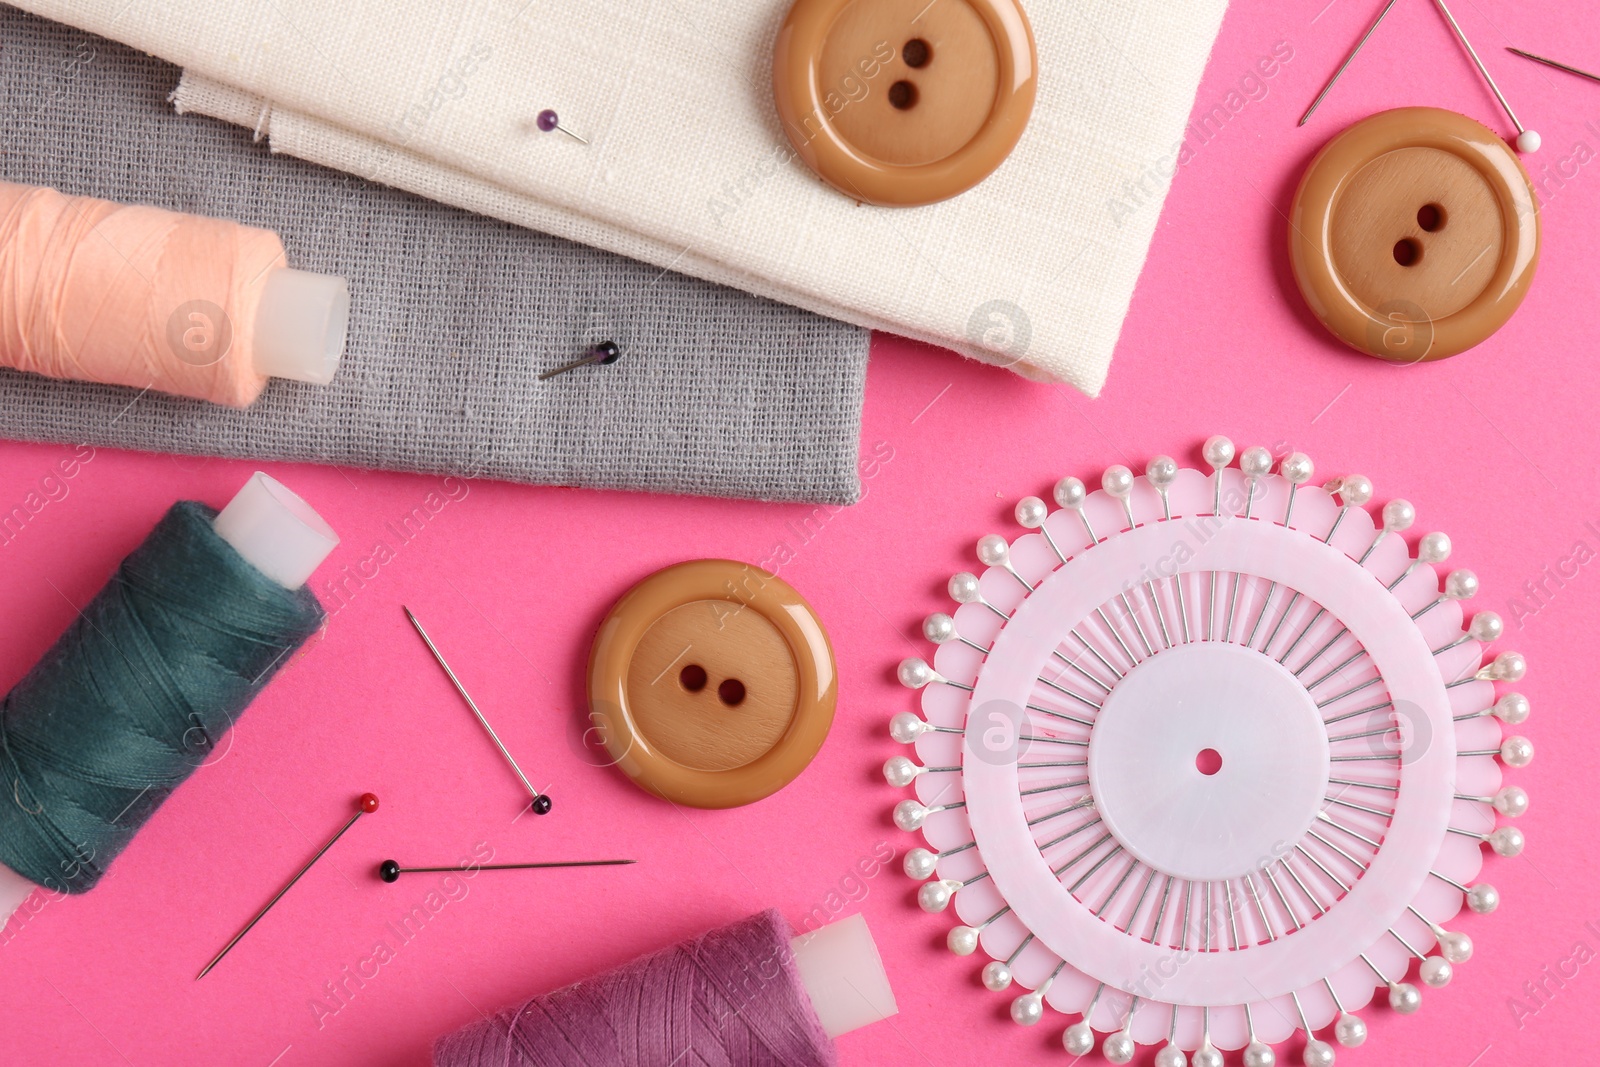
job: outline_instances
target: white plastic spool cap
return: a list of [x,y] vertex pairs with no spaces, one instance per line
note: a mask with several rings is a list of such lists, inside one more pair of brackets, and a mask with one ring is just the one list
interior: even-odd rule
[[272,272],[263,289],[257,311],[253,341],[253,358],[256,371],[262,375],[325,385],[333,380],[346,344],[350,305],[349,285],[340,277],[284,268]]
[[836,1037],[899,1013],[880,955],[863,916],[857,914],[796,938],[791,942],[800,979],[828,1036]]
[[300,588],[340,541],[336,533],[305,501],[270,476],[257,471],[216,518],[214,525],[217,534],[262,573],[290,590]]
[[0,865],[0,928],[2,928],[12,915],[33,892],[40,888],[32,882],[3,865]]

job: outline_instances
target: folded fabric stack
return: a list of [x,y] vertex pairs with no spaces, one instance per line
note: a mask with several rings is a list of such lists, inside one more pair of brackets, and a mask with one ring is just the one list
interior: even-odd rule
[[[771,97],[771,50],[787,4],[770,0],[676,0],[668,5],[606,0],[580,6],[558,0],[352,0],[332,6],[319,0],[194,0],[151,5],[115,0],[22,0],[28,10],[124,41],[186,68],[178,105],[240,122],[270,138],[275,149],[454,204],[856,323],[919,338],[1094,394],[1100,388],[1160,211],[1194,95],[1226,0],[1028,0],[1039,63],[1038,95],[1030,124],[1010,158],[983,184],[952,200],[910,210],[864,207],[819,182],[789,151]],[[541,131],[536,117],[549,108],[589,144]],[[1128,210],[1128,189],[1138,189],[1137,210]]]
[[[0,178],[110,199],[244,221],[280,232],[294,266],[346,276],[355,299],[347,357],[332,386],[277,381],[251,409],[240,411],[162,395],[0,371],[0,424],[6,437],[197,454],[321,462],[361,467],[470,475],[529,482],[848,504],[859,494],[856,461],[869,334],[859,328],[447,206],[295,159],[273,158],[244,131],[206,118],[174,116],[167,98],[180,74],[174,67],[116,43],[0,5]],[[620,362],[538,383],[536,373],[573,358],[600,339],[614,339],[626,353]]]

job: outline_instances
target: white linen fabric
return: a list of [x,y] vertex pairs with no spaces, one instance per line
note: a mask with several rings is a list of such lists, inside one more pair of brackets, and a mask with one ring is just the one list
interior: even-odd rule
[[[1068,382],[1091,396],[1099,391],[1156,224],[1199,80],[1227,0],[1028,0],[1039,56],[1039,91],[1031,123],[1011,157],[985,183],[950,201],[912,209],[860,205],[820,182],[789,150],[770,96],[771,49],[789,0],[530,0],[270,0],[15,0],[19,7],[132,45],[186,68],[177,106],[249,125],[281,151],[450,203],[853,322],[923,340],[1038,378]],[[537,128],[535,116],[548,107],[589,144]]]

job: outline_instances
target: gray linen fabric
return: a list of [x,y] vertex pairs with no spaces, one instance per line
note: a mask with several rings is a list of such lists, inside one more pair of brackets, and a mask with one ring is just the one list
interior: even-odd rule
[[[197,116],[175,116],[166,100],[179,69],[115,43],[0,5],[0,178],[110,199],[234,219],[278,231],[294,267],[346,276],[354,298],[349,348],[331,387],[279,381],[247,412],[121,388],[54,381],[0,369],[0,435],[18,439],[488,477],[511,481],[848,504],[858,497],[857,456],[868,342],[865,330],[472,214],[268,151],[238,127]],[[538,382],[535,376],[609,337],[625,350],[621,362]]]

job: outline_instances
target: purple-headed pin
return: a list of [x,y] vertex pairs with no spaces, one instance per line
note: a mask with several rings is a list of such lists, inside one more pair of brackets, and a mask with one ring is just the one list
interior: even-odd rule
[[538,128],[544,132],[560,131],[585,145],[590,144],[587,140],[561,125],[557,112],[551,109],[545,109],[538,114],[536,121]]

